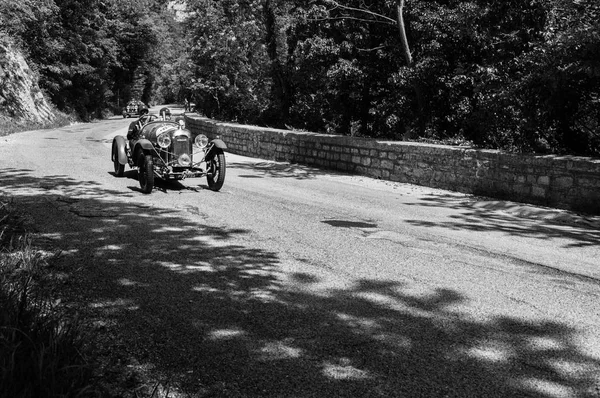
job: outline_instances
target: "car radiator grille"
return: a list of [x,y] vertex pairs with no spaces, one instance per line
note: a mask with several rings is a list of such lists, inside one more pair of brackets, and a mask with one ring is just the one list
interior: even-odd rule
[[174,143],[173,144],[173,151],[176,158],[183,154],[187,154],[190,155],[191,150],[190,145],[190,141],[186,137],[179,139],[175,139]]

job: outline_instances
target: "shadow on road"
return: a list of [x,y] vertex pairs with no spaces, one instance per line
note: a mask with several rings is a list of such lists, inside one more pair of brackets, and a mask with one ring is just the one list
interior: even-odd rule
[[418,202],[409,204],[413,206],[426,207],[451,208],[457,210],[451,217],[451,221],[434,222],[419,220],[408,220],[407,222],[415,226],[434,227],[441,227],[453,230],[468,230],[480,232],[494,231],[503,232],[509,235],[540,239],[565,238],[572,242],[565,247],[575,247],[596,246],[600,245],[600,217],[594,216],[583,216],[571,212],[554,209],[538,207],[512,202],[499,201],[487,198],[469,197],[460,197],[455,195],[431,194]]
[[[252,174],[241,174],[237,177],[244,178],[292,178],[301,180],[312,179],[318,174],[324,174],[323,170],[302,165],[288,163],[286,162],[264,161],[252,163],[237,163],[233,162],[228,164],[228,168],[235,169],[252,171]],[[332,174],[328,170],[327,174]]]
[[[166,209],[112,199],[116,196],[136,196],[102,190],[93,182],[78,182],[63,176],[49,176],[41,180],[28,176],[27,170],[0,170],[1,187],[5,190],[32,191],[15,199],[32,215],[44,245],[64,251],[54,268],[65,275],[61,293],[66,304],[75,307],[96,330],[94,343],[99,360],[109,371],[104,376],[119,384],[123,396],[149,396],[154,387],[177,389],[183,396],[202,397],[572,397],[597,398],[600,386],[595,385],[600,363],[576,347],[577,331],[559,322],[531,323],[509,317],[476,321],[452,311],[453,305],[470,300],[454,291],[441,288],[418,294],[411,293],[412,284],[358,279],[350,288],[310,294],[310,285],[320,282],[317,276],[305,273],[285,275],[280,272],[278,253],[233,243],[232,238],[248,235],[251,231],[212,226],[201,208],[191,206],[179,209]],[[486,218],[475,209],[448,228],[476,228],[473,218]],[[579,238],[583,245],[598,241],[598,234]],[[61,221],[45,226],[44,221],[56,217]],[[44,196],[44,186],[48,184],[55,190]],[[442,198],[430,201],[432,206],[442,205]],[[491,228],[491,224],[478,222],[479,228]],[[506,232],[526,233],[514,227]],[[157,382],[150,385],[143,375]]]

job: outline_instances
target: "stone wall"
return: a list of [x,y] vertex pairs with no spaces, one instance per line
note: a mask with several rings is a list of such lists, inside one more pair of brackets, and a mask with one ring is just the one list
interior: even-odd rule
[[596,214],[600,214],[600,159],[566,156],[546,156],[509,154],[498,151],[405,142],[388,141],[273,129],[219,122],[201,117],[188,115],[185,122],[193,132],[206,134],[210,139],[219,137],[226,143],[229,152],[241,155],[315,166],[399,182],[403,182],[455,191]]

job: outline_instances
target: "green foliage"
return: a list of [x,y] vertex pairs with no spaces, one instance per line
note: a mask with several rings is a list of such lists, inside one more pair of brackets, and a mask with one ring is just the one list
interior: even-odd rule
[[[117,111],[130,99],[140,99],[146,103],[191,100],[208,117],[333,133],[397,139],[410,138],[463,142],[468,141],[483,147],[522,151],[600,155],[600,52],[599,3],[594,0],[564,2],[557,0],[438,0],[430,1],[406,0],[404,15],[412,60],[408,66],[396,21],[398,0],[374,1],[352,0],[194,0],[170,2],[166,0],[136,0],[125,2],[114,0],[5,0],[0,6],[0,36],[9,35],[26,50],[41,79],[41,85],[61,111],[75,112],[85,119],[101,116],[107,108]],[[171,7],[176,4],[185,8],[178,16]]]
[[40,86],[48,95],[58,109],[67,113],[74,113],[84,120],[102,117],[106,109],[116,110],[130,99],[142,99],[146,102],[152,102],[157,90],[155,83],[168,56],[175,60],[177,56],[171,51],[162,51],[178,41],[170,25],[174,18],[168,6],[169,2],[162,0],[139,0],[124,2],[113,0],[7,0],[0,5],[0,34],[8,35],[26,51],[31,66],[40,75]]
[[191,60],[194,66],[194,74],[190,87],[192,100],[207,116],[245,122],[251,122],[257,119],[268,101],[269,83],[266,78],[267,73],[265,48],[262,35],[263,31],[259,22],[261,17],[262,9],[258,1],[237,2],[237,1],[198,0],[188,2],[188,9],[195,17],[188,18],[188,28],[192,36]]
[[59,311],[57,306],[49,299],[47,262],[40,252],[35,251],[23,225],[23,221],[12,201],[1,198],[0,203],[0,309],[0,390],[4,396],[23,397],[92,396],[92,369],[82,355],[84,335],[77,322]]
[[[188,21],[195,46],[189,61],[195,65],[193,90],[203,111],[211,116],[243,121],[255,120],[267,125],[284,126],[340,134],[393,138],[416,137],[455,142],[469,141],[481,146],[508,150],[599,155],[598,97],[598,5],[592,0],[566,4],[553,0],[504,1],[484,0],[406,1],[405,16],[414,65],[405,64],[396,21],[396,1],[368,2],[353,0],[338,2],[332,0],[306,1],[266,0],[259,2],[229,0],[223,3],[199,0],[194,2],[195,11],[204,13],[202,18],[191,17]],[[255,48],[251,62],[239,48],[231,47],[228,38],[237,37],[241,25],[253,26],[248,37],[254,43],[261,43],[264,48]],[[248,95],[259,93],[269,100],[261,101]]]

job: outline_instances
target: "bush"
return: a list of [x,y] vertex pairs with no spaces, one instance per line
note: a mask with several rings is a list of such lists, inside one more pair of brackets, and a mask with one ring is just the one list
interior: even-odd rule
[[92,392],[92,369],[83,354],[83,330],[77,321],[69,318],[49,296],[49,277],[48,262],[41,253],[33,249],[30,235],[26,233],[21,217],[16,210],[13,202],[0,198],[0,309],[0,390],[5,397],[30,397],[85,396]]

